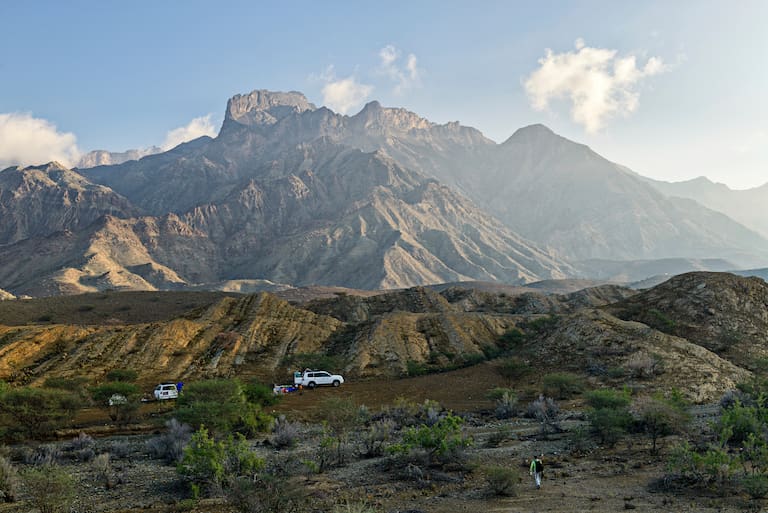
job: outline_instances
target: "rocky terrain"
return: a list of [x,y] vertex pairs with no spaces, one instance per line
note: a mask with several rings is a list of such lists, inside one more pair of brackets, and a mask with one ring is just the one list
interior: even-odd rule
[[[613,385],[642,370],[643,362],[651,369],[642,385],[649,390],[678,388],[696,402],[710,401],[749,376],[762,353],[768,289],[764,281],[722,273],[691,273],[642,292],[607,284],[566,294],[488,292],[452,286],[439,292],[421,287],[365,296],[338,291],[333,296],[292,304],[269,293],[218,296],[205,304],[205,296],[177,293],[169,306],[154,310],[166,313],[143,322],[137,302],[151,305],[152,297],[142,296],[120,304],[121,292],[89,296],[68,310],[54,314],[40,306],[37,323],[0,326],[0,379],[19,384],[39,384],[51,376],[68,377],[84,374],[96,382],[116,366],[140,369],[139,381],[148,385],[159,380],[192,380],[210,377],[256,377],[265,382],[279,382],[291,374],[291,358],[302,354],[323,354],[337,358],[341,371],[353,378],[397,378],[414,372],[466,366],[511,349],[535,369],[541,365],[588,376],[597,384]],[[61,323],[58,317],[80,316],[78,324]],[[0,303],[0,312],[13,306],[17,301]],[[17,318],[35,318],[16,309]]]
[[[651,455],[648,439],[636,432],[612,447],[579,436],[588,425],[582,399],[562,400],[557,429],[543,435],[541,423],[520,413],[504,420],[496,418],[487,392],[496,387],[513,387],[523,406],[541,392],[543,375],[566,372],[579,377],[588,389],[625,388],[638,397],[678,390],[695,404],[693,433],[702,434],[718,410],[711,404],[759,371],[768,305],[768,283],[725,273],[684,274],[643,292],[607,283],[561,294],[550,291],[576,289],[578,282],[544,283],[523,289],[458,285],[358,294],[355,290],[323,289],[245,295],[220,292],[113,292],[56,298],[3,301],[0,306],[0,378],[14,386],[40,386],[47,378],[85,378],[89,384],[100,383],[111,369],[137,369],[137,383],[148,392],[158,381],[181,380],[188,384],[207,377],[257,378],[266,383],[290,380],[293,357],[315,353],[332,359],[348,380],[342,387],[288,395],[273,411],[301,424],[301,443],[292,449],[276,449],[269,432],[249,442],[267,460],[296,465],[296,480],[309,491],[319,512],[345,499],[366,502],[374,511],[446,513],[459,509],[501,511],[535,508],[547,511],[735,511],[761,507],[762,502],[736,494],[702,496],[690,491],[664,489],[665,457],[681,439],[679,435],[661,437],[661,455]],[[173,413],[170,405],[150,403],[142,407],[142,423],[126,427],[146,434],[110,437],[104,411],[86,410],[77,415],[78,428],[61,432],[60,460],[80,484],[79,507],[92,511],[176,511],[181,507],[200,512],[235,511],[220,498],[184,503],[189,494],[173,468],[148,455],[146,441],[163,432],[161,422]],[[407,400],[413,409],[428,399],[463,416],[463,433],[475,440],[463,463],[434,467],[406,463],[392,457],[355,457],[318,475],[299,470],[299,461],[312,458],[323,434],[318,422],[333,399],[363,404],[376,415],[401,415]],[[94,451],[111,453],[115,484],[105,487],[96,465],[78,460],[70,446],[79,429],[96,436]],[[490,493],[485,474],[495,465],[520,472],[516,496],[504,497]],[[529,487],[525,471],[530,455],[543,453],[548,467],[542,491]],[[521,363],[517,377],[504,377],[498,353]],[[21,495],[19,502],[0,505],[0,511],[28,511],[28,496]],[[3,450],[18,461],[35,449],[22,445]],[[356,432],[349,440],[361,442],[364,434]]]

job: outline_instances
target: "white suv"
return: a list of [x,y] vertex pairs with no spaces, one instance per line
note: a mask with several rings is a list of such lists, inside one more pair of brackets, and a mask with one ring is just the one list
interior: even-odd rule
[[344,379],[341,375],[335,374],[331,374],[325,371],[307,369],[302,373],[297,371],[294,375],[294,384],[297,386],[301,385],[309,388],[313,388],[324,385],[337,387],[344,383]]
[[159,384],[154,390],[154,396],[156,400],[163,400],[174,399],[178,398],[178,392],[176,384],[170,383],[166,383],[164,384]]

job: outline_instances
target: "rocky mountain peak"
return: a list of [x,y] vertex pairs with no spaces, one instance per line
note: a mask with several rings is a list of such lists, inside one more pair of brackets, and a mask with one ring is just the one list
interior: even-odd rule
[[371,101],[357,114],[351,118],[354,124],[360,124],[363,128],[368,129],[391,130],[405,132],[414,129],[428,129],[434,126],[434,124],[412,112],[402,108],[385,108],[377,101]]
[[316,110],[316,106],[310,102],[302,93],[294,91],[286,92],[274,92],[266,90],[256,90],[244,95],[235,95],[228,102],[224,121],[234,121],[244,125],[270,125],[293,113],[299,113],[310,110]]

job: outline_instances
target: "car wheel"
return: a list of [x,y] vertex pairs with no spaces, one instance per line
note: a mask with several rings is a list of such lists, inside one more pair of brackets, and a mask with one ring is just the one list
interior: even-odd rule
[[339,380],[334,380],[333,382],[333,386],[336,387],[338,387],[340,384]]
[[316,387],[316,383],[314,382],[309,382],[308,384],[308,388],[313,389]]

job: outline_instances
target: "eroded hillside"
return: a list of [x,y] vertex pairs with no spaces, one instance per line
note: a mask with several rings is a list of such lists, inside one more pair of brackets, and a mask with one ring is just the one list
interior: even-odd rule
[[[630,385],[650,391],[678,388],[696,402],[712,401],[750,376],[755,357],[763,354],[767,285],[760,280],[722,274],[694,273],[681,276],[642,293],[609,284],[562,295],[527,292],[518,294],[498,293],[451,287],[439,292],[421,287],[374,295],[359,295],[338,291],[332,296],[300,304],[289,303],[271,294],[210,296],[209,303],[195,305],[189,298],[206,296],[174,296],[174,308],[157,303],[156,311],[166,311],[166,318],[156,314],[138,323],[139,309],[132,310],[132,323],[113,318],[100,322],[87,317],[91,312],[82,305],[70,309],[73,323],[62,322],[65,313],[44,322],[0,326],[0,378],[15,384],[41,385],[49,377],[85,377],[94,384],[115,368],[137,369],[140,383],[148,386],[160,380],[193,380],[210,377],[255,377],[267,383],[288,380],[296,355],[329,355],[340,364],[338,370],[353,379],[391,378],[470,365],[502,355],[517,357],[536,376],[564,370],[586,376],[593,387]],[[723,347],[722,332],[730,334],[731,344]],[[4,302],[4,309],[24,301]],[[105,297],[120,297],[122,293],[111,293]]]

